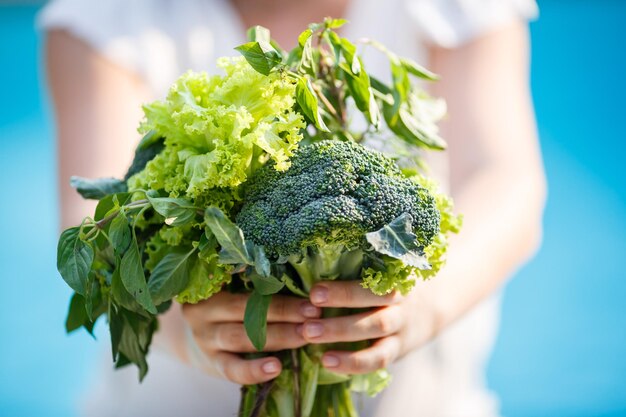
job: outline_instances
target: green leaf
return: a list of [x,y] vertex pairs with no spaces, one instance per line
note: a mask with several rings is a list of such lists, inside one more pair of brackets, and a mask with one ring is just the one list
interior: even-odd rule
[[[429,121],[426,123],[420,121],[414,113],[416,111],[405,101],[400,104],[397,110],[395,105],[393,106],[383,102],[383,114],[389,128],[393,132],[399,137],[412,144],[438,150],[444,150],[447,146],[445,141],[435,133],[432,127],[434,121]],[[393,100],[400,100],[396,93]]]
[[111,294],[112,298],[116,304],[128,310],[142,314],[146,314],[145,310],[126,289],[121,278],[120,269],[121,259],[117,256],[116,265],[111,277]]
[[253,256],[255,269],[258,274],[264,277],[270,276],[271,263],[265,254],[264,248],[262,246],[251,244],[252,250],[249,249]]
[[265,295],[261,294],[255,290],[250,296],[247,302],[244,317],[244,326],[247,334],[254,347],[259,351],[262,351],[266,343],[267,323],[267,314],[271,300],[271,295]]
[[132,162],[124,177],[125,182],[131,177],[144,169],[149,161],[150,161],[164,149],[164,138],[158,134],[155,130],[151,130],[142,138],[135,151],[135,154]]
[[241,264],[254,265],[254,261],[250,255],[244,240],[243,232],[217,207],[208,207],[205,212],[205,221],[208,226],[222,248],[219,255],[219,261],[223,264]]
[[326,132],[330,131],[324,122],[319,110],[318,100],[311,83],[309,79],[305,77],[299,77],[296,89],[296,98],[297,102],[305,116],[314,123],[319,130]]
[[144,309],[152,314],[157,315],[157,310],[150,296],[150,293],[147,285],[137,241],[134,235],[128,249],[122,258],[120,268],[120,276],[125,288]]
[[249,64],[258,72],[267,76],[271,70],[282,62],[282,58],[278,51],[268,42],[264,41],[253,41],[234,48],[241,53]]
[[101,199],[96,207],[94,218],[95,221],[98,221],[102,219],[114,209],[126,204],[130,201],[131,195],[130,193],[119,193],[115,194],[109,195]]
[[300,61],[298,66],[298,70],[303,73],[311,75],[312,77],[316,77],[315,62],[313,56],[312,38],[309,38],[305,40],[304,44],[301,48],[301,52]]
[[165,217],[165,224],[172,226],[178,226],[186,224],[192,221],[196,214],[197,209],[191,201],[181,198],[153,197],[148,194],[147,198],[156,212]]
[[75,188],[82,197],[86,199],[92,199],[99,200],[108,195],[127,191],[127,184],[122,180],[114,178],[109,178],[89,179],[76,176],[72,176],[70,179],[70,183],[71,187]]
[[397,112],[401,103],[405,102],[411,89],[411,85],[406,68],[400,63],[399,59],[395,58],[390,61],[392,76],[394,101],[394,111]]
[[263,295],[269,295],[277,293],[284,287],[285,283],[272,276],[263,276],[257,273],[252,272],[249,276],[254,286],[255,291]]
[[305,298],[309,298],[308,294],[303,290],[298,287],[293,280],[293,279],[286,274],[282,274],[281,280],[290,291],[295,295]]
[[420,78],[432,81],[436,81],[439,80],[439,76],[436,74],[423,67],[411,60],[406,58],[399,58],[401,65],[411,74]]
[[64,231],[60,236],[57,249],[57,268],[62,277],[69,286],[76,292],[84,296],[87,288],[89,276],[89,272],[94,259],[94,251],[90,244],[80,239],[80,227],[72,227]]
[[378,96],[383,102],[393,106],[394,100],[391,89],[386,85],[382,82],[374,77],[370,76],[370,82],[371,86],[376,94],[376,91],[380,93]]
[[119,346],[123,330],[124,324],[122,316],[118,314],[117,307],[112,304],[109,309],[108,317],[109,323],[109,327],[111,342],[112,353],[113,361],[116,362],[119,360]]
[[71,299],[65,324],[66,332],[69,333],[81,327],[89,322],[85,307],[85,298],[78,293],[74,293]]
[[111,243],[117,254],[121,256],[127,249],[132,239],[131,233],[132,234],[129,222],[125,214],[121,210],[116,217],[112,221],[109,227],[109,236]]
[[338,18],[340,19],[334,18],[325,18],[324,20],[324,24],[326,28],[332,29],[336,29],[341,27],[346,24],[349,20]]
[[412,218],[408,213],[404,213],[379,230],[374,232],[366,233],[366,239],[374,249],[377,252],[400,260],[407,265],[422,269],[430,269],[430,265],[421,251],[421,247],[416,236],[412,231]]
[[97,278],[95,272],[91,270],[89,281],[88,290],[84,300],[85,308],[88,320],[85,324],[86,330],[93,336],[92,330],[95,323],[99,316],[107,312],[108,302],[105,295],[101,292],[100,282]]
[[139,377],[140,381],[144,378],[148,370],[148,366],[146,358],[153,334],[156,328],[156,320],[153,316],[148,318],[128,311],[121,310],[120,314],[122,318],[122,331],[118,347],[120,353],[131,362],[137,365],[139,369]]
[[249,28],[247,32],[247,37],[251,42],[258,41],[269,43],[271,42],[271,37],[269,29],[259,25],[257,25]]
[[346,60],[349,65],[351,70],[353,74],[358,75],[361,71],[362,66],[361,62],[359,58],[356,54],[356,46],[348,40],[342,37],[340,46]]
[[301,47],[304,48],[305,44],[311,37],[313,33],[313,31],[311,28],[307,28],[306,30],[301,33],[298,37],[298,42]]
[[179,248],[169,253],[157,264],[150,277],[148,285],[153,301],[157,305],[169,300],[175,296],[186,287],[189,280],[190,259],[191,255],[195,253],[195,249],[189,250],[185,250]]
[[346,66],[345,63],[341,63],[340,67],[345,75],[345,78],[350,94],[353,98],[357,107],[371,124],[378,128],[380,121],[380,112],[377,104],[370,83],[369,75],[364,71],[360,71],[358,75],[354,74],[351,69]]

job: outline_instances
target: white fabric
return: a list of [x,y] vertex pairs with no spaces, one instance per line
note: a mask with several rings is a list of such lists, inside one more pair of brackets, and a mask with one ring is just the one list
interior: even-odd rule
[[[152,88],[155,97],[162,96],[177,76],[188,69],[216,72],[215,58],[234,54],[232,47],[245,41],[245,31],[235,11],[226,0],[53,0],[40,14],[38,24],[45,29],[64,29],[77,36],[112,61],[141,75]],[[415,416],[440,417],[494,417],[498,415],[497,401],[487,390],[484,379],[484,368],[497,331],[499,304],[498,297],[493,297],[480,305],[427,346],[410,354],[391,368],[395,380],[386,391],[374,400],[363,399],[362,417]],[[537,12],[535,0],[353,0],[345,16],[350,22],[343,35],[351,38],[369,37],[380,41],[399,54],[427,64],[425,44],[456,47],[515,19],[533,18]],[[178,362],[162,352],[154,351],[149,357],[150,371],[142,385],[138,384],[136,370],[129,368],[113,372],[108,351],[104,357],[104,368],[96,386],[85,393],[83,414],[90,417],[109,416],[157,417],[174,416],[236,416],[239,392],[234,384],[207,376]],[[372,73],[383,79],[389,79],[387,65],[381,54],[368,52],[363,58]],[[433,161],[433,173],[445,184],[447,176],[447,160],[441,156]]]

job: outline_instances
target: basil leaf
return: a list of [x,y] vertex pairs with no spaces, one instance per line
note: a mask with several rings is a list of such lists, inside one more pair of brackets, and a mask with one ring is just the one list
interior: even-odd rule
[[71,299],[65,324],[66,332],[69,333],[81,327],[86,324],[89,320],[86,312],[85,305],[85,298],[78,293],[74,293]]
[[349,20],[338,18],[340,19],[334,18],[325,18],[324,23],[325,27],[330,29],[334,29],[339,28],[346,24]]
[[108,178],[90,179],[77,176],[72,176],[70,179],[70,183],[71,187],[75,188],[82,197],[86,199],[92,199],[99,200],[108,195],[127,191],[127,184],[122,180],[114,178]]
[[382,82],[374,77],[370,76],[370,83],[375,95],[378,91],[378,96],[383,102],[388,104],[392,106],[394,105],[394,99],[390,88]]
[[358,109],[362,112],[368,121],[378,129],[380,122],[380,112],[377,104],[370,83],[369,75],[364,71],[360,71],[358,75],[354,74],[351,69],[347,67],[344,63],[340,63],[340,67],[345,75],[345,79],[351,96],[353,97]]
[[308,37],[301,48],[300,62],[298,66],[298,70],[303,73],[316,77],[315,66],[313,55],[312,38]]
[[341,38],[340,46],[345,58],[347,62],[350,66],[351,72],[356,75],[359,75],[362,66],[359,58],[356,54],[356,46],[348,40],[344,38]]
[[116,305],[111,305],[109,309],[108,317],[112,351],[113,361],[116,362],[116,367],[119,362],[119,346],[123,330],[124,325],[123,318],[118,313]]
[[376,252],[393,257],[400,260],[407,265],[422,269],[430,269],[431,267],[427,260],[423,255],[422,248],[419,243],[416,236],[412,231],[412,218],[408,213],[404,213],[379,230],[374,232],[366,233],[366,239]]
[[309,79],[305,77],[299,77],[296,89],[296,98],[297,102],[305,116],[311,121],[312,121],[319,130],[326,132],[330,131],[324,122],[319,110],[318,100]]
[[260,41],[264,42],[269,43],[271,42],[271,38],[269,29],[259,25],[255,25],[248,29],[247,34],[248,39],[252,42],[256,41]]
[[156,212],[165,217],[165,224],[172,226],[178,226],[186,224],[193,220],[196,214],[196,208],[191,201],[181,198],[153,197],[148,194],[147,198]]
[[243,232],[231,221],[225,215],[221,210],[215,207],[208,207],[205,212],[205,221],[208,226],[222,248],[219,255],[219,262],[223,264],[241,264],[254,265],[254,261],[250,255],[244,240]]
[[113,272],[111,278],[111,294],[112,298],[116,304],[128,310],[142,314],[146,314],[145,310],[126,289],[121,278],[120,269],[121,259],[117,256],[116,263],[116,267]]
[[131,194],[124,192],[125,193],[120,193],[109,195],[101,199],[96,207],[94,218],[95,221],[98,221],[104,218],[112,209],[117,208],[126,204],[131,198]]
[[257,273],[252,272],[249,276],[254,286],[254,290],[263,295],[269,295],[277,293],[283,288],[285,283],[272,276],[263,276]]
[[88,320],[83,327],[93,336],[92,330],[96,320],[103,314],[105,313],[108,307],[108,302],[103,295],[101,290],[100,283],[96,276],[95,272],[91,271],[90,273],[88,289],[87,293],[84,299],[85,308]]
[[282,58],[279,53],[269,42],[261,41],[255,41],[246,43],[235,48],[234,49],[240,52],[251,66],[258,72],[267,76],[271,70],[282,62]]
[[439,76],[436,74],[423,67],[411,60],[406,58],[399,58],[401,65],[411,74],[417,77],[431,81],[435,81],[439,80]]
[[255,290],[251,294],[247,302],[244,317],[244,326],[247,334],[254,347],[259,351],[262,351],[266,343],[267,323],[267,314],[271,300],[271,295],[264,295]]
[[253,256],[255,269],[258,274],[264,277],[270,276],[270,272],[271,264],[269,260],[265,254],[264,247],[252,244],[252,249],[251,251]]
[[298,42],[301,47],[304,48],[305,44],[311,37],[314,31],[310,28],[308,28],[302,32],[298,37]]
[[116,253],[121,256],[127,250],[132,238],[131,234],[132,234],[129,222],[125,214],[121,210],[116,217],[111,222],[109,229],[109,236],[112,245]]
[[195,253],[195,249],[189,250],[177,249],[169,253],[156,265],[151,275],[148,283],[148,287],[154,303],[158,305],[172,298],[185,288],[189,280],[190,258],[193,253]]
[[125,288],[144,309],[150,313],[156,315],[157,311],[155,306],[151,298],[147,285],[137,241],[134,235],[128,249],[122,258],[120,266],[120,274],[121,280]]
[[85,296],[89,278],[89,272],[94,259],[94,250],[90,244],[81,240],[80,235],[80,227],[72,227],[64,231],[60,236],[57,249],[57,268],[62,277],[69,286],[76,292]]
[[[413,110],[407,102],[402,102],[396,111],[396,105],[392,106],[387,103],[383,103],[383,115],[390,130],[407,142],[418,146],[422,146],[437,150],[444,150],[447,146],[445,141],[430,129],[425,129],[426,125],[422,124],[413,113]],[[394,93],[394,99],[399,100],[398,96]]]
[[122,332],[118,347],[120,353],[131,362],[137,365],[139,369],[139,376],[140,382],[144,378],[148,370],[148,365],[146,359],[149,345],[156,327],[156,319],[152,317],[148,318],[126,311],[121,310],[120,314],[123,320]]

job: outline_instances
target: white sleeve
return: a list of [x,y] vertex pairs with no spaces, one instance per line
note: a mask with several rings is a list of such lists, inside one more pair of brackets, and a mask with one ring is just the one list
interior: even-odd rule
[[538,14],[538,10],[535,0],[405,0],[408,13],[418,32],[425,42],[448,48],[457,47],[483,34],[516,20],[528,20],[536,18]]
[[37,17],[37,27],[43,30],[60,29],[66,31],[87,44],[99,53],[113,62],[136,72],[141,72],[140,47],[135,31],[133,1],[115,0],[96,1],[90,0],[51,0],[41,11]]

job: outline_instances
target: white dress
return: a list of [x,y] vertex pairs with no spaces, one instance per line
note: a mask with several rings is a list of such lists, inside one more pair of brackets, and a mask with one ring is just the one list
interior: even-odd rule
[[[144,78],[156,97],[162,97],[176,77],[188,69],[216,72],[215,58],[234,54],[233,47],[245,41],[245,31],[235,11],[227,0],[53,0],[39,15],[39,26],[45,29],[61,28],[80,38],[113,62],[130,69]],[[393,381],[390,387],[375,399],[362,399],[362,417],[494,417],[498,415],[498,402],[486,388],[484,368],[497,332],[499,310],[498,295],[481,304],[428,345],[410,354],[392,366]],[[455,47],[513,20],[533,18],[537,12],[534,0],[353,0],[345,17],[350,21],[343,34],[352,39],[367,37],[379,40],[397,53],[427,65],[425,47],[428,43],[446,47]],[[149,358],[150,372],[142,384],[138,383],[135,369],[112,370],[109,352],[103,355],[102,374],[97,384],[88,388],[80,401],[84,416],[216,417],[235,416],[240,393],[236,385],[204,374],[179,362],[165,353],[154,349]],[[383,79],[389,78],[386,61],[377,53],[363,57],[370,71]],[[445,154],[433,161],[434,174],[445,184],[447,177]]]

